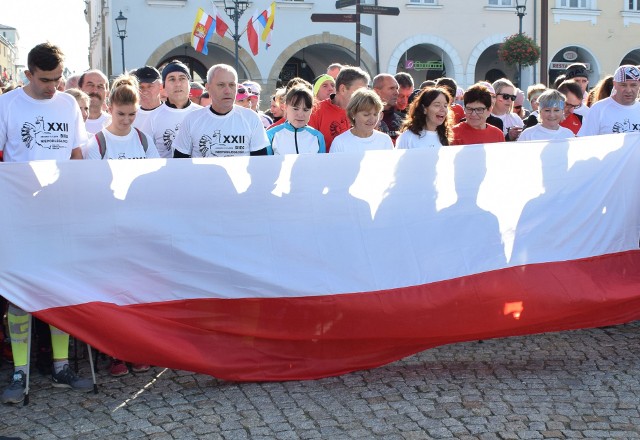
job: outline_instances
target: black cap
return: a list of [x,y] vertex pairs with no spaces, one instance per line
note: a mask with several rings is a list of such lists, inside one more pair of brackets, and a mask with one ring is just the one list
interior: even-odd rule
[[588,72],[585,65],[580,63],[575,63],[569,66],[568,66],[565,72],[566,79],[572,79],[578,77],[583,77],[589,79]]
[[151,66],[146,66],[139,68],[131,73],[137,78],[140,83],[152,83],[160,80],[161,78],[160,72],[155,68]]

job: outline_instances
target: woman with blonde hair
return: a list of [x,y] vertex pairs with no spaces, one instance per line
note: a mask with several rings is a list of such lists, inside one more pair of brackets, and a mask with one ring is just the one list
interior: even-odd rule
[[393,143],[388,134],[375,130],[380,120],[383,104],[377,93],[370,89],[362,88],[354,92],[350,99],[346,109],[347,115],[353,128],[337,136],[333,141],[330,151],[332,153],[359,152],[371,150],[393,150]]
[[135,119],[139,106],[138,80],[133,76],[123,74],[114,81],[108,100],[108,108],[111,115],[111,121],[109,125],[97,133],[89,141],[87,145],[87,159],[131,159],[156,158],[160,157],[153,139],[131,125]]

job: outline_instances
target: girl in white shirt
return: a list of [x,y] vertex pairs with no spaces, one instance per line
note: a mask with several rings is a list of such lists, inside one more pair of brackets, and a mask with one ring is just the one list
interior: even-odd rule
[[452,98],[444,88],[427,88],[419,94],[410,106],[407,118],[402,128],[402,132],[396,142],[396,148],[401,149],[432,147],[439,147],[445,145],[450,145],[452,135],[450,128],[453,113],[448,110]]
[[139,107],[139,100],[138,83],[135,77],[127,75],[122,75],[116,79],[111,90],[108,107],[112,118],[109,125],[91,137],[87,145],[87,159],[133,159],[160,158],[152,138],[132,126]]
[[391,138],[386,134],[374,129],[378,125],[383,107],[383,103],[377,93],[369,89],[363,88],[354,92],[346,108],[347,115],[351,122],[352,128],[336,137],[331,146],[330,153],[361,152],[372,150],[393,150],[393,145]]

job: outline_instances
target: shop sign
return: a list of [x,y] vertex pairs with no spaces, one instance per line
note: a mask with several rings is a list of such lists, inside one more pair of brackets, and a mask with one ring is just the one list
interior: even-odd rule
[[443,70],[444,66],[443,61],[423,61],[405,60],[405,69],[408,70],[422,71],[425,70]]

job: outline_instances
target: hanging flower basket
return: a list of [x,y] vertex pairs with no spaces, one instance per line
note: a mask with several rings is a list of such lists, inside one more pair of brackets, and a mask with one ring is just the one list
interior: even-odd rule
[[498,50],[498,56],[500,60],[510,65],[515,65],[528,66],[536,64],[539,61],[541,50],[534,40],[523,33],[524,34],[515,34],[505,38],[505,41],[500,46]]

